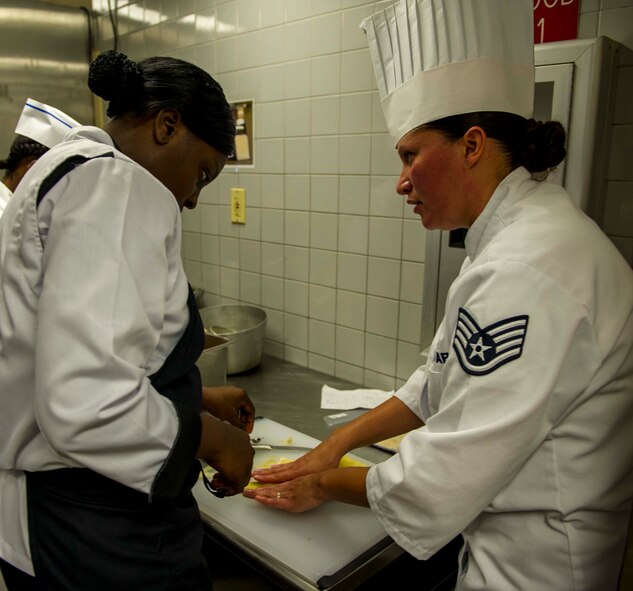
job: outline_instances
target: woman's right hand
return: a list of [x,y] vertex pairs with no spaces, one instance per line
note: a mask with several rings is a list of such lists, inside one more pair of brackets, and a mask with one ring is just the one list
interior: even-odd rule
[[259,482],[266,483],[276,483],[285,482],[306,475],[322,472],[329,469],[338,467],[341,457],[345,454],[335,451],[327,442],[323,442],[315,448],[292,462],[274,465],[269,467],[255,470],[252,473],[253,478]]
[[230,496],[240,493],[249,482],[253,462],[254,452],[248,433],[225,422],[220,421],[210,415],[202,414],[202,434],[198,457],[204,459],[206,463],[217,471],[212,480],[212,484],[214,488],[221,491],[226,496]]

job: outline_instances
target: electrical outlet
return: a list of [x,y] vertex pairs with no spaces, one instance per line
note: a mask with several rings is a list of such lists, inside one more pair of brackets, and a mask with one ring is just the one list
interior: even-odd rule
[[245,189],[241,188],[231,188],[231,222],[236,223],[245,224],[246,220],[245,213],[246,215],[245,208],[246,204],[245,199]]

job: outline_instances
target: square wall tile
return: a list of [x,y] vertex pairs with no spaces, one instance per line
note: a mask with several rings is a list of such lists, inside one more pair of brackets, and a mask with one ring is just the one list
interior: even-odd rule
[[367,298],[365,294],[345,291],[339,289],[337,295],[336,324],[363,331],[365,330]]
[[402,281],[399,295],[401,300],[414,303],[422,303],[424,280],[424,264],[412,262],[402,261]]
[[367,296],[367,303],[366,328],[367,332],[393,338],[397,338],[398,326],[398,301],[370,296]]
[[220,264],[225,267],[239,268],[239,240],[235,238],[225,237],[219,242],[220,246]]
[[307,367],[308,363],[308,354],[307,350],[293,347],[286,345],[284,347],[284,354],[283,359],[291,363],[305,367]]
[[363,371],[362,367],[352,365],[335,360],[335,366],[334,375],[339,378],[358,385],[360,387],[363,383]]
[[238,179],[239,187],[243,188],[246,192],[245,196],[247,209],[254,207],[261,207],[261,175],[257,174],[240,174]]
[[368,176],[354,175],[348,176],[339,176],[339,213],[367,215],[369,213],[370,185]]
[[372,90],[376,88],[376,84],[372,65],[368,49],[348,52],[341,54],[341,88],[342,92],[355,92]]
[[306,317],[308,316],[308,307],[309,297],[308,284],[300,282],[284,280],[284,311],[288,313]]
[[309,280],[311,284],[333,287],[336,287],[336,276],[337,266],[336,268],[337,254],[333,251],[317,250],[313,248],[310,251],[310,269]]
[[224,298],[231,298],[237,300],[239,299],[239,270],[226,267],[220,267],[220,295]]
[[331,55],[312,59],[311,78],[311,82],[312,96],[338,94],[341,90],[341,61],[339,55]]
[[220,294],[220,267],[215,265],[210,265],[202,264],[202,282],[201,287],[206,293],[213,294]]
[[199,203],[195,210],[198,214],[199,222],[199,231],[204,234],[213,234],[217,235],[219,232],[219,213],[220,209],[219,206],[204,203],[202,204]]
[[216,71],[213,75],[216,73],[232,71],[236,69],[236,45],[235,38],[229,38],[225,39],[222,39],[216,42],[215,48],[216,54]]
[[338,199],[339,181],[338,176],[330,175],[313,175],[311,178],[311,210],[314,212],[327,212],[336,213],[338,210]]
[[393,138],[387,134],[373,134],[371,148],[371,172],[375,175],[389,175],[399,177],[401,170],[401,164],[395,146]]
[[400,259],[402,250],[402,227],[403,221],[399,219],[379,217],[370,217],[369,236],[369,249],[368,254],[371,256]]
[[284,315],[282,311],[272,309],[265,307],[266,317],[267,315],[266,324],[266,331],[265,335],[266,339],[270,339],[279,342],[283,342],[284,330]]
[[298,98],[305,98],[310,96],[311,92],[311,63],[309,59],[295,62],[285,62],[285,98],[289,99]]
[[400,292],[400,270],[401,262],[396,259],[389,259],[373,257],[368,257],[368,270],[367,293],[372,295],[395,299],[398,299]]
[[219,237],[215,235],[201,234],[201,261],[204,263],[218,265],[220,264],[220,256]]
[[286,137],[301,136],[308,136],[310,133],[311,103],[311,99],[299,99],[285,102],[285,133]]
[[289,138],[285,140],[285,173],[290,174],[308,174],[310,171],[310,138]]
[[261,240],[261,208],[248,205],[248,197],[247,199],[246,222],[244,225],[237,225],[239,228],[239,234],[240,238],[250,240]]
[[300,246],[309,246],[310,214],[307,212],[285,210],[285,224],[284,229],[285,243],[289,245]]
[[367,92],[344,95],[340,97],[340,131],[344,134],[369,133],[373,130],[371,128],[372,106],[372,93]]
[[259,88],[261,101],[268,101],[283,100],[285,97],[285,81],[286,75],[284,63],[279,65],[275,65],[261,69],[260,84]]
[[285,205],[287,209],[291,209],[307,211],[310,209],[310,175],[298,175],[284,174],[285,190]]
[[262,209],[261,214],[261,239],[266,242],[284,243],[284,210],[269,209]]
[[310,169],[313,174],[338,174],[339,170],[339,141],[338,136],[325,136],[323,137],[312,137],[310,140],[311,153],[310,164]]
[[284,28],[284,47],[285,61],[300,60],[311,56],[312,29],[310,20],[305,20],[287,24]]
[[367,256],[363,256],[339,252],[338,257],[337,280],[337,286],[339,289],[362,293],[366,293],[367,281],[367,269],[368,263]]
[[309,317],[327,322],[334,323],[336,310],[336,291],[334,288],[311,284],[309,290]]
[[399,218],[403,216],[404,204],[407,199],[396,192],[396,184],[399,177],[389,176],[372,176],[370,190],[370,214],[375,216],[394,217]]
[[342,174],[346,174],[369,175],[371,167],[370,165],[371,153],[371,135],[347,135],[340,137],[340,158],[339,169]]
[[339,251],[360,254],[366,254],[368,251],[368,240],[369,222],[367,216],[339,215],[339,229],[338,244]]
[[313,370],[332,376],[334,375],[335,367],[335,363],[333,358],[324,356],[309,352],[308,355],[308,367]]
[[284,343],[289,346],[300,349],[307,350],[308,342],[308,320],[306,317],[285,313],[284,316]]
[[284,246],[284,272],[286,278],[304,282],[307,282],[309,278],[309,249],[300,247],[288,246]]
[[[345,51],[357,49],[363,49],[367,47],[367,39],[365,34],[360,28],[360,24],[366,17],[371,16],[374,12],[373,2],[366,2],[357,0],[354,5],[367,4],[366,6],[360,6],[343,11],[342,46],[342,50]],[[348,8],[345,4],[350,4],[344,1],[344,8]]]
[[261,269],[261,243],[257,241],[245,240],[241,239],[239,242],[239,261],[241,270],[257,273],[260,273]]
[[408,343],[402,341],[398,341],[397,348],[397,357],[396,376],[401,379],[406,380],[423,364],[422,359],[420,355],[420,351],[418,346]]
[[397,342],[393,339],[386,338],[381,336],[366,333],[365,338],[365,366],[380,374],[391,376],[395,376],[396,372],[396,348]]
[[261,302],[261,275],[256,273],[240,272],[240,300],[242,301],[259,306]]
[[262,273],[269,275],[275,276],[280,278],[284,276],[284,246],[281,244],[274,244],[266,242],[261,242],[262,254]]
[[403,220],[403,234],[402,257],[405,260],[420,262],[425,262],[426,246],[427,232],[418,217],[418,220]]
[[312,55],[314,56],[341,52],[341,41],[342,15],[339,11],[324,16],[311,19],[312,31]]
[[339,105],[341,98],[338,96],[325,96],[323,97],[316,97],[312,99],[311,126],[311,135],[331,135],[339,133]]
[[285,21],[285,0],[266,0],[265,7],[261,12],[261,26],[264,28],[271,26],[278,25]]
[[268,174],[264,175],[261,175],[261,206],[265,208],[283,208],[284,204],[284,175],[274,174]]
[[310,319],[308,325],[308,333],[309,337],[308,346],[309,351],[324,356],[333,357],[335,349],[335,328],[333,324]]
[[255,119],[257,127],[256,133],[256,137],[261,138],[278,138],[284,136],[284,103],[280,101],[255,104]]
[[394,377],[365,369],[363,376],[363,382],[365,387],[373,389],[380,389],[386,392],[394,391],[395,389],[396,380]]
[[182,246],[181,246],[183,258],[199,262],[201,261],[201,250],[200,233],[183,232],[182,237]]
[[402,341],[406,341],[417,345],[420,341],[421,333],[422,305],[401,301],[399,308],[399,318],[398,339]]
[[342,327],[337,325],[336,330],[336,359],[342,362],[358,366],[362,366],[364,362],[365,342],[365,336],[363,332]]
[[261,279],[262,298],[261,302],[264,307],[271,308],[279,310],[283,310],[284,302],[284,280],[277,277],[267,276],[263,275]]
[[258,167],[260,172],[265,173],[284,173],[284,139],[262,139],[260,140],[255,140],[256,146],[256,157],[258,160]]
[[[338,223],[338,216],[334,214],[324,213],[310,213],[310,247],[332,251],[337,251]],[[336,268],[336,263],[333,267]]]
[[193,210],[184,208],[181,215],[182,229],[185,232],[195,232],[199,233],[201,230],[200,217],[201,219],[199,207]]

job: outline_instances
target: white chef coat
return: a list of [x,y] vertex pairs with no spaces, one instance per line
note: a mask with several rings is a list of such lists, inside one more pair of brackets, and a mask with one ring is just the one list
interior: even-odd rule
[[427,423],[404,437],[397,455],[370,469],[367,479],[368,499],[373,510],[394,540],[418,559],[428,558],[460,532],[464,537],[458,590],[588,591],[615,590],[633,491],[633,272],[602,231],[574,205],[561,186],[533,181],[527,171],[520,167],[504,179],[466,236],[467,259],[448,294],[444,319],[433,341],[426,366],[418,369],[396,395]]
[[[0,556],[29,574],[33,573],[28,545],[24,471],[34,471],[83,466],[142,492],[149,493],[161,467],[165,464],[179,434],[180,424],[174,405],[151,386],[149,377],[158,370],[183,333],[189,318],[187,307],[188,286],[180,256],[180,210],[172,193],[146,170],[115,149],[111,138],[101,129],[79,126],[61,143],[38,160],[21,181],[0,223]],[[95,157],[66,174],[48,193],[36,210],[36,190],[41,180],[71,155],[98,156],[110,152],[114,157]]]
[[1,217],[13,193],[11,191],[1,180],[0,182],[0,217]]

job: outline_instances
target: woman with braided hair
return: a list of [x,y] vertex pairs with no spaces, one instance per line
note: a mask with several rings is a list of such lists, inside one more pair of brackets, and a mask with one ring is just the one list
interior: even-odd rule
[[223,90],[212,77],[194,65],[171,57],[156,57],[137,62],[111,50],[97,57],[89,69],[89,89],[109,102],[105,129],[78,125],[36,162],[16,191],[0,223],[0,567],[10,590],[209,590],[210,576],[201,552],[202,534],[200,515],[191,489],[199,477],[202,459],[217,470],[207,488],[218,496],[239,494],[249,479],[253,453],[248,434],[253,428],[254,406],[244,391],[237,388],[202,388],[196,362],[204,346],[203,327],[180,259],[181,209],[195,207],[201,191],[218,176],[232,151],[235,126]]
[[25,173],[39,157],[45,153],[49,148],[25,136],[18,135],[13,142],[10,149],[9,154],[5,160],[0,160],[0,170],[6,170],[5,174],[0,185],[0,216],[1,216],[10,198],[14,192]]
[[[370,507],[389,535],[413,557],[424,561],[457,537],[463,538],[456,589],[460,591],[616,591],[626,538],[633,490],[633,272],[609,239],[574,203],[563,187],[543,179],[565,156],[563,128],[557,123],[531,120],[533,104],[533,8],[531,0],[403,0],[364,21],[385,117],[403,168],[395,188],[428,230],[466,229],[466,260],[447,294],[444,318],[429,347],[427,360],[389,400],[333,432],[323,443],[294,462],[253,472],[256,479],[271,486],[244,490],[244,495],[275,508],[299,513],[333,500]],[[338,468],[340,459],[347,451],[403,434],[397,455],[371,467]]]

